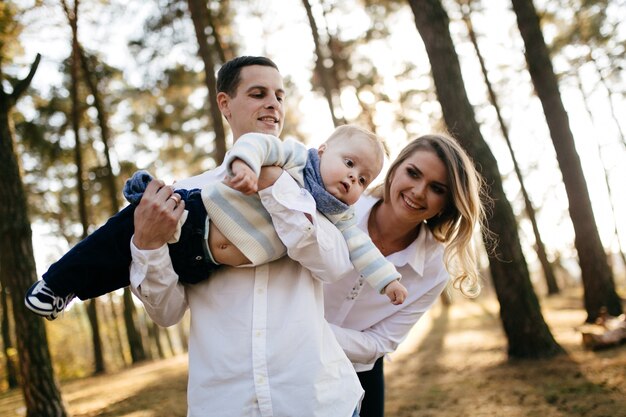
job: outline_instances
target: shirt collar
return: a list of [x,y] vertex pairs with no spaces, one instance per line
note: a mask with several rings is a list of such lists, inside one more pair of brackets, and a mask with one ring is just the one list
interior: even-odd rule
[[[427,239],[431,234],[430,230],[426,226],[423,222],[417,238],[407,247],[400,251],[391,254],[386,258],[397,267],[408,265],[419,275],[423,275],[425,266]],[[363,195],[355,205],[358,222],[358,226],[369,235],[367,223],[373,207],[380,199],[369,195]]]

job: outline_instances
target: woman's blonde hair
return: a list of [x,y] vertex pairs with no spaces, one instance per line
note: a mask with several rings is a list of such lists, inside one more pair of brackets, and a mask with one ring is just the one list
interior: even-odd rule
[[426,221],[426,225],[431,231],[436,239],[445,245],[444,262],[446,268],[453,278],[453,285],[467,297],[477,297],[481,289],[475,250],[473,243],[473,234],[476,227],[482,227],[485,215],[484,203],[490,201],[486,193],[483,179],[476,169],[471,159],[454,138],[441,134],[430,134],[418,137],[406,145],[389,167],[383,184],[372,192],[385,200],[389,199],[391,180],[396,169],[408,158],[418,151],[427,151],[435,153],[445,166],[447,171],[450,196],[447,205],[440,214]]

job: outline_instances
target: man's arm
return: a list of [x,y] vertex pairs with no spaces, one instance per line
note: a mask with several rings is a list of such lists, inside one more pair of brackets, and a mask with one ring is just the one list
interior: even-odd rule
[[[259,191],[262,203],[271,216],[276,232],[283,243],[288,249],[288,256],[310,270],[315,276],[323,281],[329,282],[336,281],[339,277],[353,268],[350,261],[346,243],[341,233],[327,218],[316,211],[314,199],[306,190],[302,189],[288,173],[283,172],[272,186]],[[273,169],[277,168],[265,168],[262,170]]]
[[144,304],[146,310],[151,318],[159,325],[168,326],[177,323],[182,317],[187,307],[184,288],[178,281],[178,277],[173,268],[166,243],[174,233],[179,220],[184,211],[184,201],[176,205],[176,200],[169,197],[174,193],[172,187],[165,186],[163,182],[155,179],[148,186],[134,214],[135,233],[131,241],[131,248],[132,260],[130,271],[131,290]]

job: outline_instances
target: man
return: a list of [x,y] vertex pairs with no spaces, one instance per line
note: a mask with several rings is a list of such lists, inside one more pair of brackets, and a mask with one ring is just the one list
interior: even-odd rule
[[[263,171],[259,179],[261,203],[270,214],[279,235],[288,249],[289,256],[262,266],[236,268],[222,267],[206,281],[188,287],[178,284],[165,244],[173,232],[184,208],[172,194],[174,190],[158,181],[151,181],[135,213],[135,234],[132,241],[131,287],[155,322],[167,326],[179,322],[188,307],[191,312],[189,355],[188,417],[309,416],[332,417],[351,417],[363,393],[354,370],[324,319],[322,281],[330,281],[351,269],[345,241],[336,228],[316,211],[312,197],[301,189],[293,179],[276,166]],[[218,105],[231,126],[234,141],[247,132],[258,132],[280,136],[284,119],[283,99],[285,94],[281,75],[273,62],[263,57],[239,57],[225,64],[218,73]],[[179,188],[198,188],[210,182],[221,182],[226,174],[225,166],[176,183]],[[213,255],[218,262],[225,257],[241,255],[225,243],[224,251]],[[209,239],[221,239],[214,231],[210,228]]]

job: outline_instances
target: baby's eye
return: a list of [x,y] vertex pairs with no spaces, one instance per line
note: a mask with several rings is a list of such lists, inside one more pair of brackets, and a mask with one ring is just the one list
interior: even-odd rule
[[346,166],[350,167],[351,169],[354,165],[354,162],[353,161],[349,159],[345,159],[345,162]]
[[367,184],[367,180],[363,177],[361,177],[360,176],[359,181],[360,184],[365,186]]

